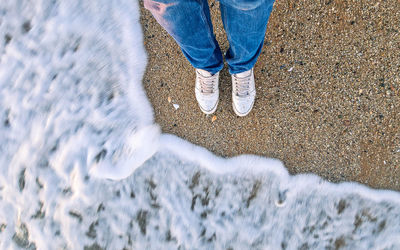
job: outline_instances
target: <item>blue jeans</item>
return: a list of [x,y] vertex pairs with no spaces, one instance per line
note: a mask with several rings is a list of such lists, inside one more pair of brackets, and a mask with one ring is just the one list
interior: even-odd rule
[[[194,67],[206,70],[214,74],[223,68],[223,57],[219,46],[215,38],[213,31],[208,4],[207,0],[144,0],[144,7],[149,10],[164,29],[173,37],[180,47],[185,56]],[[229,73],[234,74],[243,72],[252,68],[256,62],[262,48],[268,21],[275,0],[220,0],[220,7],[223,24],[225,29],[230,46],[225,58],[229,66]]]

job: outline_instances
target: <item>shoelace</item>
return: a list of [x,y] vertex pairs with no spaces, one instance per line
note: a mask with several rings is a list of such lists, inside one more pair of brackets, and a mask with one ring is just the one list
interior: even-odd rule
[[214,86],[216,82],[214,75],[210,77],[205,77],[200,74],[198,74],[198,78],[200,85],[200,91],[204,94],[213,94],[214,92]]
[[239,97],[244,97],[248,95],[249,95],[250,87],[251,76],[240,78],[234,76],[234,94]]

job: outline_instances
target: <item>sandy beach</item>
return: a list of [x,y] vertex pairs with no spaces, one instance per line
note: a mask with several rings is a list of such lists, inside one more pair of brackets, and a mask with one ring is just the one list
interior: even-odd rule
[[[291,174],[314,173],[332,182],[353,181],[377,188],[400,190],[400,5],[395,1],[337,1],[327,0],[314,2],[289,0],[276,2],[270,19],[262,53],[255,67],[257,95],[253,111],[244,118],[237,117],[232,110],[231,97],[231,82],[227,67],[222,70],[220,78],[220,102],[215,115],[205,116],[198,107],[194,95],[195,72],[171,37],[167,34],[144,7],[141,0],[141,19],[148,56],[148,64],[143,83],[154,109],[156,122],[161,126],[163,132],[177,135],[193,143],[203,146],[218,155],[230,157],[242,154],[253,154],[282,160]],[[214,30],[222,50],[226,51],[229,45],[220,19],[219,2],[210,1]],[[172,104],[180,105],[177,110]]]

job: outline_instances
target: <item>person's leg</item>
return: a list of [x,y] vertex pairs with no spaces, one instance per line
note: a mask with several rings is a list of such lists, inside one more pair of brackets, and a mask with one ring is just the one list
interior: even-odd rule
[[268,21],[273,6],[274,0],[220,0],[221,4],[221,14],[224,26],[230,46],[226,54],[226,60],[229,66],[229,70],[232,76],[232,103],[235,113],[239,116],[245,116],[250,113],[254,104],[256,93],[253,68],[261,51],[263,44]]
[[212,74],[215,74],[223,68],[223,59],[220,49],[213,33],[212,25],[207,0],[144,0],[144,5],[153,15],[158,22],[175,40],[181,48],[182,52],[194,68],[206,70]]
[[229,66],[229,70],[232,75],[250,70],[254,66],[261,51],[263,44],[268,21],[273,6],[274,0],[220,0],[221,16],[230,46],[225,58]]

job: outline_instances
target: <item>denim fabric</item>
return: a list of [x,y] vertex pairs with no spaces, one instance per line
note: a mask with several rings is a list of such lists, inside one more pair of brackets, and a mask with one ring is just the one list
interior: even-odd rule
[[[215,38],[213,31],[208,4],[207,0],[144,0],[145,7],[149,10],[164,29],[173,37],[180,47],[184,55],[194,67],[206,70],[214,74],[223,68],[223,57],[219,46]],[[250,69],[254,66],[261,51],[269,17],[273,6],[274,0],[220,0],[221,16],[230,46],[226,54],[226,60],[229,66],[229,70],[231,74],[241,73]]]

